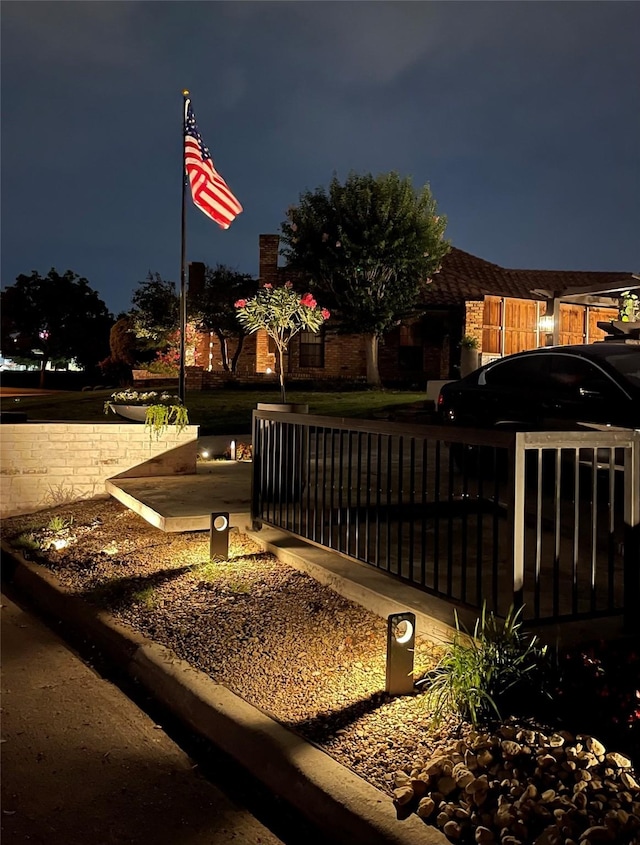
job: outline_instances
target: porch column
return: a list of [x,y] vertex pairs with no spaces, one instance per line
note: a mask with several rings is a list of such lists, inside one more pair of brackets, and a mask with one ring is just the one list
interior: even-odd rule
[[546,313],[544,319],[544,325],[541,332],[545,335],[545,346],[557,346],[560,342],[560,299],[559,292],[554,291],[553,296],[546,299]]

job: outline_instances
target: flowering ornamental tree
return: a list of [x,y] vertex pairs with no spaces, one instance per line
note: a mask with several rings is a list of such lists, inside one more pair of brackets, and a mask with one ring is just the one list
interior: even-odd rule
[[283,359],[290,340],[301,330],[317,332],[331,315],[327,309],[320,308],[311,293],[306,293],[301,297],[293,288],[291,283],[287,282],[284,286],[274,288],[271,284],[266,284],[260,288],[255,296],[248,300],[242,299],[235,302],[236,314],[238,320],[247,333],[251,334],[261,329],[265,330],[274,341],[277,351],[278,368],[282,402],[286,402]]

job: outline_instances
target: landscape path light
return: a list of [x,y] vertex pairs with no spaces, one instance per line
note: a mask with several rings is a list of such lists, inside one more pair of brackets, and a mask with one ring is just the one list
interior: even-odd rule
[[210,559],[221,558],[228,561],[229,551],[229,512],[211,512],[210,533],[210,548],[209,553]]
[[391,695],[406,695],[414,692],[414,682],[413,678],[416,618],[413,612],[400,612],[389,615],[387,621],[386,692]]

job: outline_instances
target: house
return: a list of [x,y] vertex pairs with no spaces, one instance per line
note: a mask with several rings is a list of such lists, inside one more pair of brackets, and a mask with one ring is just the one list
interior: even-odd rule
[[[620,292],[640,287],[640,277],[629,272],[587,272],[507,269],[453,247],[444,260],[440,272],[425,289],[420,301],[422,314],[402,323],[382,339],[379,351],[380,374],[385,384],[403,383],[424,384],[428,380],[453,378],[459,374],[460,340],[466,335],[477,339],[480,364],[505,355],[546,345],[592,342],[603,338],[605,334],[596,324],[617,319]],[[364,339],[357,335],[341,335],[332,330],[330,321],[321,333],[302,332],[292,340],[288,354],[288,381],[303,379],[364,380],[367,366]],[[245,339],[238,365],[239,379],[270,377],[275,369],[275,354],[265,333],[259,332]],[[290,279],[302,293],[302,286],[294,273],[278,264],[279,235],[264,234],[259,237],[259,283],[281,284]],[[225,378],[220,372],[220,349],[215,335],[201,337],[197,357],[203,368],[202,387],[213,386]]]

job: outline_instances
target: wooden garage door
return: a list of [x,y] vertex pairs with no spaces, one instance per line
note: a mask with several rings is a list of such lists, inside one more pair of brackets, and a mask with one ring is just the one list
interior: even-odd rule
[[483,353],[492,354],[501,354],[502,299],[501,297],[491,296],[486,296],[484,300],[482,349]]
[[536,301],[506,298],[504,304],[505,347],[503,351],[505,355],[536,348],[537,344],[537,305]]
[[571,305],[560,303],[560,324],[559,341],[560,345],[579,344],[584,343],[585,337],[585,310],[584,306],[576,305]]
[[597,326],[598,321],[608,322],[618,319],[618,309],[614,308],[604,308],[588,307],[587,338],[587,342],[594,342],[603,340],[606,335],[604,331]]

